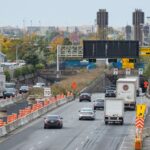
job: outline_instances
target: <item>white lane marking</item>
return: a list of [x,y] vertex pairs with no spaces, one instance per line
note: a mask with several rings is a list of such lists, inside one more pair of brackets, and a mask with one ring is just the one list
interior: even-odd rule
[[74,149],[77,150],[78,150],[78,148]]

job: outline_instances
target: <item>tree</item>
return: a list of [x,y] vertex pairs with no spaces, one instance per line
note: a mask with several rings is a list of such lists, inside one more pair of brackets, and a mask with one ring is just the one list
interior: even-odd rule
[[63,43],[63,45],[71,45],[73,43],[68,39],[70,38],[64,38]]
[[35,68],[35,65],[39,63],[39,59],[37,54],[30,52],[31,53],[27,53],[24,57],[25,60],[27,64],[30,64],[34,66]]

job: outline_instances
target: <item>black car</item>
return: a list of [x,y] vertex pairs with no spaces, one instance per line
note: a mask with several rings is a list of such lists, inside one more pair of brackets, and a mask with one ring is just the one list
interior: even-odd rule
[[17,94],[17,90],[14,88],[5,88],[5,90],[3,94],[3,96],[4,98],[9,97],[15,97]]
[[92,102],[91,101],[91,94],[89,93],[81,93],[79,97],[79,102],[86,101]]
[[93,101],[94,103],[94,107],[93,105],[94,109],[94,110],[99,109],[104,109],[104,99],[97,99]]
[[21,86],[19,90],[20,95],[22,93],[27,93],[29,91],[29,87],[25,85],[23,86]]
[[105,95],[105,97],[116,97],[116,90],[110,89],[108,90],[106,90]]
[[58,128],[62,128],[63,126],[63,121],[62,120],[63,118],[58,115],[49,115],[45,117],[44,120],[44,129],[57,127]]

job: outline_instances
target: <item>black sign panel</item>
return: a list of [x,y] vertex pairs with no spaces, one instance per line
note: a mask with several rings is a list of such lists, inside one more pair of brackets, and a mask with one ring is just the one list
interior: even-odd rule
[[85,40],[87,41],[83,41],[83,58],[138,58],[139,56],[139,42],[137,41],[115,41],[108,41],[92,40],[93,41]]

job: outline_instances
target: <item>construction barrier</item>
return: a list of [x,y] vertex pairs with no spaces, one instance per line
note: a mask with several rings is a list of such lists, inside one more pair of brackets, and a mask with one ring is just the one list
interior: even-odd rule
[[70,96],[62,98],[62,96],[60,95],[56,98],[52,97],[52,98],[47,99],[43,102],[45,103],[43,105],[42,102],[37,102],[37,103],[32,105],[32,107],[28,107],[20,110],[18,116],[16,115],[18,114],[14,114],[7,116],[7,124],[0,120],[0,137],[8,134],[14,130],[30,122],[51,110],[52,110],[57,107],[69,102],[73,100],[74,99]]

